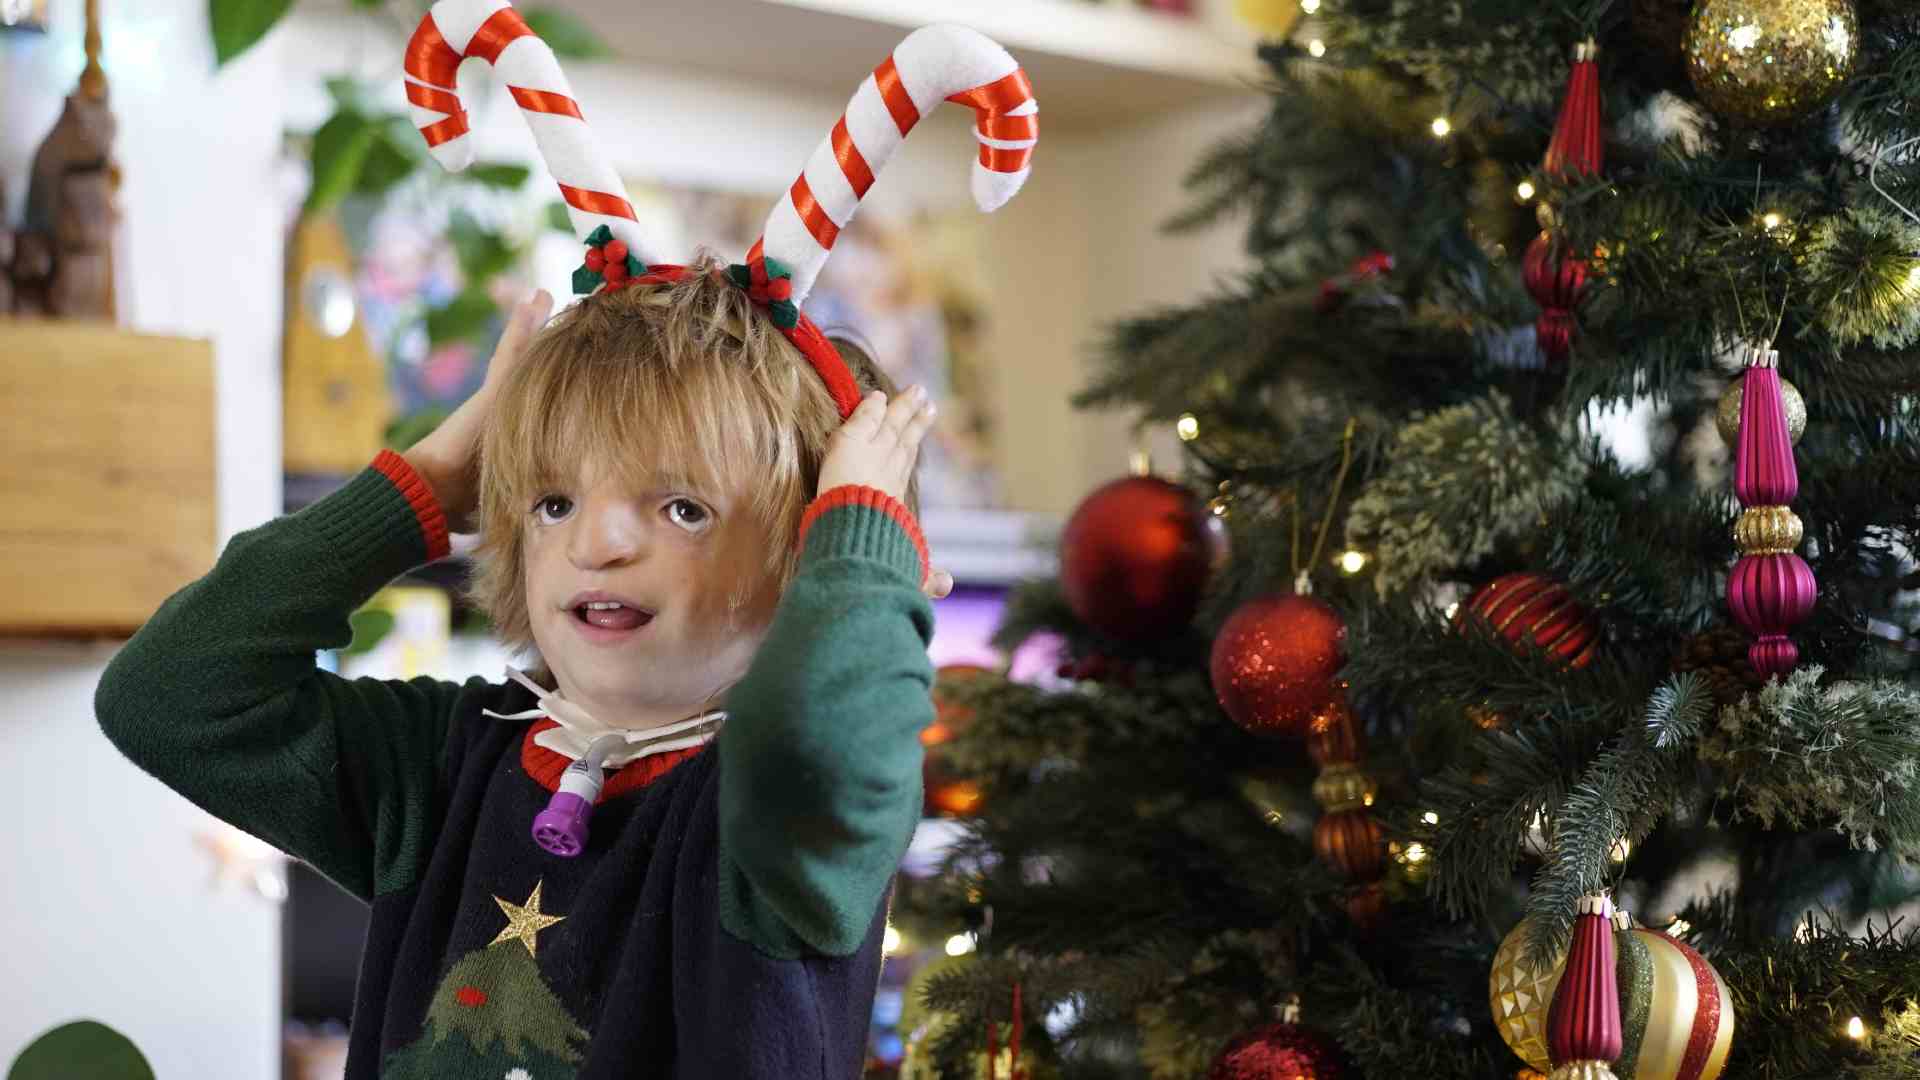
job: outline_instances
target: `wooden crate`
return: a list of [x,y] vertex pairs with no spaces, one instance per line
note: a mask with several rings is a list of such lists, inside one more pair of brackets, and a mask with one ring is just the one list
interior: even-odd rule
[[7,509],[0,517],[0,636],[125,636],[137,629],[169,594],[209,570],[217,553],[214,364],[211,342],[134,334],[109,325],[0,318],[0,487]]

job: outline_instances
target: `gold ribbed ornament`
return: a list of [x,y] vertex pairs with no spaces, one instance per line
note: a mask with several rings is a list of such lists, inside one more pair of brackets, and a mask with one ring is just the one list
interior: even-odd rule
[[1556,1067],[1549,1075],[1549,1080],[1618,1080],[1609,1063],[1601,1061],[1579,1061]]
[[1786,506],[1761,506],[1746,508],[1735,522],[1734,535],[1738,549],[1745,555],[1783,554],[1793,551],[1803,539],[1803,526],[1801,520]]
[[1544,1072],[1551,1068],[1547,1039],[1547,1019],[1553,996],[1565,969],[1566,952],[1563,947],[1551,968],[1540,972],[1527,963],[1526,925],[1524,921],[1510,931],[1496,952],[1489,975],[1490,1007],[1499,1033],[1513,1051],[1535,1069]]
[[1377,783],[1352,763],[1332,763],[1323,768],[1311,787],[1314,797],[1328,813],[1361,809],[1371,806],[1377,793]]

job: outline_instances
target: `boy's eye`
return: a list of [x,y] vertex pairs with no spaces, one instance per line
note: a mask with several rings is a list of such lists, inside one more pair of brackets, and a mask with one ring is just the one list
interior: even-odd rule
[[702,531],[711,524],[711,513],[699,503],[685,498],[671,500],[666,507],[666,513],[673,523],[693,532]]
[[549,516],[555,519],[564,518],[572,509],[571,500],[564,496],[548,495],[540,498],[534,506],[533,511],[537,519],[547,523]]

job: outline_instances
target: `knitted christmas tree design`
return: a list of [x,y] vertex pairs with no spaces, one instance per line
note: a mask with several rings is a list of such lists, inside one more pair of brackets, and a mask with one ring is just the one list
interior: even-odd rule
[[509,924],[488,946],[470,953],[455,963],[436,990],[420,1039],[389,1056],[381,1073],[388,1080],[450,1076],[499,1077],[515,1080],[572,1080],[580,1057],[576,1046],[587,1041],[590,1035],[576,1023],[542,978],[537,961],[537,933],[565,918],[541,913],[539,885],[523,906],[495,897]]

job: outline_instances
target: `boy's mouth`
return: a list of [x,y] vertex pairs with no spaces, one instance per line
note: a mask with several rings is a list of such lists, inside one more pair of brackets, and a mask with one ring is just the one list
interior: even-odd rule
[[607,630],[632,630],[649,623],[653,617],[652,612],[614,601],[595,601],[577,605],[572,609],[576,619],[586,625]]

